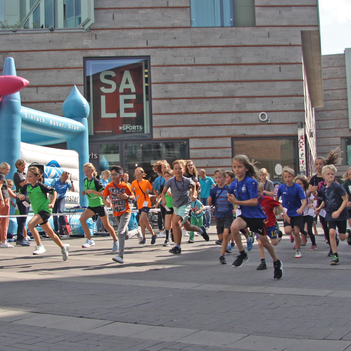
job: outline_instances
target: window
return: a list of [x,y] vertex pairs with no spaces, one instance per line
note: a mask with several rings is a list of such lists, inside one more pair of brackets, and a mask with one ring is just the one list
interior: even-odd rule
[[0,0],[0,29],[9,29],[13,30],[26,29],[42,29],[47,28],[51,30],[67,28],[84,28],[86,31],[94,22],[94,0],[28,0],[8,1]]
[[351,138],[341,138],[341,149],[343,157],[342,158],[342,165],[346,165],[351,166]]
[[289,138],[232,138],[233,155],[244,154],[257,162],[256,167],[259,168],[266,168],[270,175],[271,180],[276,183],[281,183],[282,179],[282,169],[285,165],[295,170],[296,175],[299,173],[298,167],[297,144],[297,138],[293,137]]
[[191,0],[191,23],[192,27],[246,27],[255,26],[255,7],[254,0]]
[[111,140],[137,138],[152,138],[151,113],[151,90],[149,85],[151,81],[150,76],[150,57],[136,57],[98,57],[84,58],[84,95],[90,105],[89,128],[89,132],[93,139],[107,139]]

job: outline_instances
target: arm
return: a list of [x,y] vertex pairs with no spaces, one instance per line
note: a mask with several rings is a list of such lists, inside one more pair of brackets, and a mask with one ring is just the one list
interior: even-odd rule
[[102,197],[103,191],[104,190],[99,191],[96,191],[91,189],[87,189],[82,195],[88,194],[92,194]]
[[258,203],[258,199],[256,198],[252,198],[248,200],[241,201],[237,200],[234,194],[228,194],[228,201],[235,205],[241,206],[256,206]]
[[212,198],[210,195],[207,199],[208,205],[211,206],[212,206]]
[[166,202],[165,195],[168,190],[168,188],[164,187],[162,192],[161,195],[161,199],[162,203],[161,201],[162,206],[166,206]]
[[16,199],[16,194],[10,189],[8,189],[10,197],[14,199]]
[[72,178],[72,174],[70,175],[71,187],[71,191],[74,192],[75,192],[75,188],[74,183]]
[[0,181],[0,206],[3,206],[4,205],[4,201],[2,193],[2,187],[4,183],[4,181]]
[[304,200],[301,200],[302,204],[300,208],[297,210],[295,211],[299,214],[302,215],[303,211],[307,204],[307,200],[306,199],[302,199]]
[[191,188],[190,192],[190,196],[193,201],[198,198],[197,197],[196,185],[189,185],[190,189]]
[[108,200],[106,196],[102,196],[102,200],[105,206],[108,207],[112,207],[112,205],[110,201]]
[[317,191],[318,191],[318,186],[314,186],[311,184],[310,183],[307,193],[307,195],[305,196],[310,197],[311,194]]
[[51,200],[48,206],[49,208],[53,208],[57,197],[57,194],[55,190],[51,196],[50,195],[51,199]]
[[287,214],[285,210],[281,204],[278,206],[278,208],[282,213],[284,217],[284,221],[290,223],[290,218]]

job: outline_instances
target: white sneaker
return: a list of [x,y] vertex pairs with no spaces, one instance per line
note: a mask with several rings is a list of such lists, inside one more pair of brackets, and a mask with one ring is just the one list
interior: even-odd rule
[[118,240],[114,242],[113,245],[112,252],[117,252],[118,250],[119,243]]
[[301,258],[302,257],[301,252],[299,249],[297,249],[295,254],[295,258]]
[[158,237],[162,238],[166,236],[165,235],[164,231],[160,231]]
[[33,251],[33,255],[38,255],[42,254],[46,252],[46,250],[42,244],[38,245],[37,245],[34,252]]
[[82,248],[88,248],[95,245],[95,243],[93,239],[87,239],[86,241],[82,246]]
[[67,260],[69,255],[69,251],[70,245],[68,244],[64,244],[62,248],[61,249],[62,257],[63,261],[66,261]]
[[184,236],[189,236],[189,233],[185,230],[183,228],[182,233]]
[[14,246],[10,244],[6,241],[4,243],[3,241],[0,245],[0,248],[13,248]]
[[114,261],[120,263],[124,263],[123,257],[122,257],[118,255],[117,255],[111,259]]

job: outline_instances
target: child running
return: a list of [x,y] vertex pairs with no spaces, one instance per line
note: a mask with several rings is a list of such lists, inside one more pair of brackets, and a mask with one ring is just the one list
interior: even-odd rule
[[[129,200],[134,200],[134,196],[131,191],[130,187],[122,181],[123,179],[123,168],[120,166],[112,166],[111,169],[111,174],[112,182],[108,183],[105,188],[102,195],[103,200],[104,204],[108,207],[112,207],[114,217],[116,222],[118,226],[117,232],[118,240],[118,254],[111,259],[119,263],[124,263],[124,256],[125,238],[128,232],[128,225],[131,215],[131,211],[129,205]],[[110,201],[106,200],[109,196]]]
[[[276,226],[276,217],[274,213],[274,208],[279,208],[282,213],[283,213],[284,217],[284,221],[288,223],[290,222],[290,220],[281,204],[270,196],[269,195],[265,196],[264,193],[264,185],[261,181],[258,185],[258,203],[262,208],[267,217],[265,223],[265,230],[267,235],[270,239],[272,245],[274,246],[278,245],[279,241],[278,232]],[[266,261],[264,254],[264,247],[258,237],[258,244],[259,254],[261,262],[257,269],[258,270],[263,270],[267,269]]]
[[138,244],[145,244],[146,242],[145,231],[147,227],[152,236],[151,244],[155,244],[156,240],[156,236],[152,228],[148,219],[148,214],[151,207],[151,203],[150,199],[149,194],[153,189],[151,184],[148,180],[142,179],[146,174],[143,168],[137,167],[134,173],[136,180],[132,181],[131,188],[132,192],[134,192],[136,201],[137,201],[137,205],[139,212],[139,226],[140,224],[143,239]]
[[[173,207],[173,200],[172,196],[171,189],[169,188],[165,195],[166,205],[164,208],[166,212],[165,215],[164,225],[165,227],[166,238],[164,243],[163,246],[170,246],[170,231],[172,231],[172,227]],[[167,181],[173,177],[173,171],[169,169],[168,169],[164,172],[164,177],[166,182]],[[162,197],[161,200],[162,202]]]
[[282,205],[290,219],[290,223],[288,222],[284,222],[284,226],[285,234],[290,236],[291,242],[296,242],[295,249],[296,249],[295,258],[301,258],[301,248],[300,231],[302,216],[303,211],[307,204],[306,197],[301,186],[295,183],[294,184],[295,171],[289,167],[285,166],[282,173],[285,184],[281,184],[278,189],[276,200],[278,201],[280,196],[283,199]]
[[[30,231],[36,242],[36,248],[32,255],[39,255],[44,253],[47,251],[41,243],[40,237],[36,227],[39,223],[45,232],[61,249],[62,257],[63,261],[68,260],[70,244],[63,244],[58,236],[55,234],[48,221],[52,213],[52,209],[56,199],[56,194],[55,189],[42,183],[43,179],[40,170],[36,167],[29,167],[27,174],[27,181],[29,182],[19,189],[19,193],[17,193],[16,197],[21,200],[25,200],[28,195],[34,214],[33,218],[28,222],[28,228]],[[47,194],[51,194],[51,199],[47,198]]]
[[334,165],[327,165],[322,168],[322,174],[325,180],[326,184],[322,191],[323,195],[323,200],[320,206],[315,210],[318,214],[325,206],[326,214],[326,218],[328,226],[330,238],[330,243],[333,254],[333,259],[330,264],[335,265],[339,265],[339,258],[337,250],[336,232],[336,228],[338,228],[340,240],[344,240],[348,238],[349,235],[346,230],[348,215],[346,208],[348,201],[348,197],[344,188],[339,184],[335,182],[335,177],[337,170]]
[[222,169],[218,169],[214,172],[216,185],[210,191],[210,196],[208,200],[209,205],[215,207],[214,215],[216,219],[216,226],[218,238],[222,241],[222,249],[221,254],[218,261],[222,264],[226,264],[225,255],[228,249],[228,245],[230,232],[230,228],[233,221],[233,207],[232,203],[228,201],[228,195],[230,192],[230,188],[225,183],[226,172]]
[[83,165],[84,173],[86,177],[84,180],[84,190],[82,191],[82,195],[86,195],[88,198],[88,206],[81,215],[80,222],[87,240],[82,246],[82,248],[88,248],[94,246],[95,244],[94,240],[91,237],[89,229],[87,224],[87,220],[97,214],[100,217],[104,227],[111,235],[113,239],[113,244],[112,251],[117,253],[118,249],[118,243],[116,235],[113,228],[110,224],[108,220],[107,212],[102,199],[103,193],[104,188],[100,182],[96,179],[97,173],[93,164],[91,163],[87,163]]
[[[164,188],[162,192],[162,205],[165,206],[166,202],[165,195],[168,189],[171,188],[173,200],[173,210],[174,210],[172,222],[173,222],[173,231],[175,246],[168,252],[175,254],[181,254],[181,238],[182,234],[181,227],[182,223],[187,231],[194,231],[200,233],[206,241],[209,241],[209,237],[204,226],[199,228],[190,224],[188,220],[191,207],[191,200],[197,198],[197,194],[194,181],[190,178],[184,177],[185,167],[183,160],[175,160],[172,165],[173,167],[174,177],[170,179],[164,184]],[[192,198],[189,198],[191,194]]]
[[257,170],[246,155],[238,155],[233,158],[233,169],[237,177],[237,179],[232,183],[230,188],[233,194],[228,194],[228,200],[235,205],[238,205],[237,217],[231,225],[231,232],[232,232],[239,251],[239,254],[233,264],[235,267],[239,267],[248,260],[248,256],[243,247],[241,240],[240,230],[249,227],[251,231],[257,233],[262,244],[267,250],[273,259],[274,273],[273,278],[276,280],[283,278],[283,264],[277,257],[273,247],[265,234],[264,223],[266,216],[258,202],[258,183],[254,178],[258,179]]
[[[205,213],[205,208],[203,204],[200,200],[196,199],[192,199],[191,204],[190,221],[191,225],[199,227],[199,228],[202,227]],[[188,243],[194,243],[194,231],[192,230],[191,229],[189,238]]]

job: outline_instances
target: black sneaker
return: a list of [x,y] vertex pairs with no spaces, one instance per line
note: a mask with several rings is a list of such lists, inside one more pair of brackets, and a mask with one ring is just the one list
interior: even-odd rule
[[216,240],[215,243],[217,245],[222,245],[222,241],[220,240]]
[[277,260],[277,261],[273,263],[274,267],[274,277],[273,275],[274,280],[278,280],[282,278],[283,276],[283,263],[279,260]]
[[339,260],[338,256],[334,255],[333,259],[330,264],[331,265],[338,265],[339,264]]
[[201,233],[201,235],[204,239],[205,241],[209,241],[209,235],[208,235],[205,227],[203,226],[202,225],[200,229],[204,232]]
[[220,265],[221,264],[226,264],[226,260],[224,256],[225,255],[221,255],[219,258]]
[[240,267],[242,266],[244,262],[248,261],[248,257],[247,253],[244,252],[244,253],[238,255],[234,262],[231,264],[236,267]]
[[347,231],[347,232],[349,235],[347,239],[348,246],[349,245],[351,245],[351,232],[349,228]]
[[169,250],[170,253],[175,254],[180,254],[181,252],[181,248],[177,247],[179,246],[175,246]]
[[235,247],[235,242],[231,242],[231,246],[232,248]]
[[259,266],[258,265],[257,270],[263,270],[267,269],[267,266],[265,262],[261,262]]
[[153,235],[151,241],[152,246],[154,243],[155,245],[156,239],[156,235]]
[[328,257],[332,257],[333,255],[333,253],[331,249],[330,250],[327,256]]

